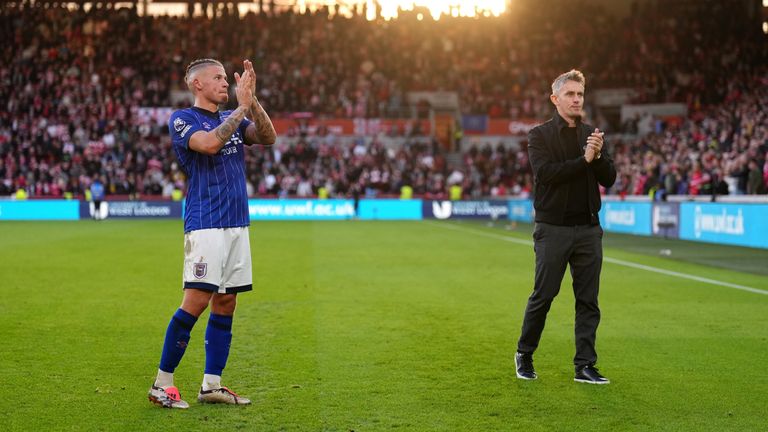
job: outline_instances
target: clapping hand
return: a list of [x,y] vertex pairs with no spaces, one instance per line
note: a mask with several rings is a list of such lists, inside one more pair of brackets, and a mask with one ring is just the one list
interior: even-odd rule
[[585,160],[589,163],[596,159],[600,157],[601,150],[604,143],[603,139],[604,133],[597,128],[596,127],[594,131],[587,139],[587,145],[585,151]]
[[249,60],[244,60],[243,65],[244,63],[244,71],[249,72],[253,79],[252,80],[250,84],[250,87],[251,93],[255,95],[256,85],[256,74],[251,61]]
[[236,90],[236,95],[239,106],[249,109],[253,101],[253,95],[255,87],[255,75],[251,64],[250,69],[245,63],[250,63],[247,59],[244,63],[244,71],[242,76],[235,71],[234,75],[237,87]]

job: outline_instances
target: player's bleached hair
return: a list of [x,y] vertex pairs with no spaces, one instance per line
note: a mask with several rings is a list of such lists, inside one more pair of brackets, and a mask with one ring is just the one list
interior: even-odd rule
[[586,86],[585,78],[582,72],[575,69],[569,71],[562,74],[556,78],[553,82],[551,86],[552,94],[557,95],[563,86],[567,81],[574,81]]
[[193,78],[193,74],[198,70],[203,67],[213,65],[221,66],[223,69],[223,64],[219,61],[214,59],[208,58],[204,58],[200,59],[197,59],[190,62],[186,69],[185,78],[185,82],[190,90],[193,90],[192,83]]

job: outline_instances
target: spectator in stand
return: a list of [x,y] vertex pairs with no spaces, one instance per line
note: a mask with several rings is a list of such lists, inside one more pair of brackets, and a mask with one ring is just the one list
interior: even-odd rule
[[748,166],[747,194],[753,195],[756,194],[766,194],[766,187],[764,179],[764,174],[761,169],[756,160],[753,159],[749,161]]

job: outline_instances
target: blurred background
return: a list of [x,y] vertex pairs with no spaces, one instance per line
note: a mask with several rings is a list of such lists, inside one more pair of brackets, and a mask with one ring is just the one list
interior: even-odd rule
[[528,196],[533,182],[526,154],[526,131],[555,112],[548,98],[552,78],[574,67],[586,73],[587,120],[607,133],[607,144],[619,171],[619,179],[606,195],[651,197],[765,194],[768,180],[766,118],[768,95],[768,2],[759,0],[573,1],[552,0],[474,1],[260,1],[246,2],[57,2],[41,1],[1,2],[0,34],[4,42],[0,62],[0,196],[82,198],[95,178],[103,179],[108,197],[128,199],[172,198],[185,190],[185,178],[174,158],[165,122],[172,110],[192,104],[183,80],[185,67],[193,58],[220,58],[230,75],[241,68],[244,57],[253,60],[258,74],[258,98],[273,119],[279,134],[277,146],[248,151],[248,190],[252,197],[311,197],[315,196],[348,197],[356,184],[370,197],[398,197],[406,184],[416,197],[448,198],[451,186],[459,186],[461,198]]

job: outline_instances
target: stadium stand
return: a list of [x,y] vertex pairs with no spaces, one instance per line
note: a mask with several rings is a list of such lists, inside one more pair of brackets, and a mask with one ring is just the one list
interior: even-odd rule
[[[408,91],[457,91],[462,113],[514,119],[524,118],[547,119],[553,111],[547,100],[551,78],[574,66],[586,71],[588,94],[597,89],[632,88],[632,103],[683,102],[689,114],[676,123],[646,113],[612,127],[595,106],[587,107],[597,123],[614,135],[609,142],[619,170],[619,180],[608,194],[652,194],[659,199],[672,194],[728,194],[765,193],[768,182],[768,106],[768,43],[759,29],[744,26],[745,16],[726,2],[674,2],[674,6],[648,2],[634,6],[627,17],[615,17],[599,5],[578,7],[569,1],[553,11],[522,0],[511,17],[482,19],[447,18],[434,22],[419,21],[411,14],[389,22],[368,22],[363,16],[330,19],[325,12],[235,15],[230,8],[217,17],[138,16],[136,8],[69,10],[56,5],[4,5],[0,11],[0,35],[5,42],[0,69],[0,195],[9,196],[22,189],[31,197],[83,196],[95,175],[104,177],[108,195],[170,197],[174,189],[184,189],[184,176],[176,163],[164,123],[152,121],[145,107],[178,107],[184,66],[192,57],[219,57],[231,71],[243,55],[255,61],[260,99],[273,118],[288,118],[298,112],[334,118],[391,118],[411,115],[405,98]],[[525,145],[514,149],[491,142],[470,146],[455,160],[437,144],[400,131],[402,144],[393,148],[376,139],[342,141],[327,131],[278,142],[274,149],[255,149],[248,154],[249,190],[253,196],[309,196],[324,188],[333,196],[344,196],[356,182],[371,195],[397,195],[405,183],[419,196],[446,197],[449,185],[460,184],[466,197],[527,194],[532,186]]]

